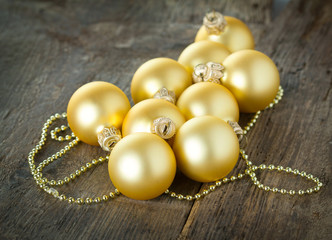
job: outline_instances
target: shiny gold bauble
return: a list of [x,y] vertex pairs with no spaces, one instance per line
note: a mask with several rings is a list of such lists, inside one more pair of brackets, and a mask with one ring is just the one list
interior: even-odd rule
[[204,25],[200,28],[196,36],[195,41],[196,42],[204,40],[208,40],[224,44],[231,52],[233,52],[245,49],[255,49],[255,44],[253,36],[250,30],[245,23],[238,19],[230,16],[226,16],[224,17],[227,22],[227,24],[221,33],[216,35],[214,34],[209,34],[206,29]]
[[195,67],[199,64],[204,64],[210,62],[222,63],[227,56],[231,53],[226,46],[220,43],[215,42],[205,40],[207,41],[201,41],[193,43],[186,47],[180,55],[178,59],[179,63],[186,67],[187,70],[191,75]]
[[188,86],[192,85],[192,80],[190,74],[187,73],[184,67],[173,59],[165,58],[156,58],[146,62],[138,68],[133,77],[131,84],[131,94],[134,102],[137,103],[145,99],[152,98],[157,91],[164,87],[171,91],[174,91],[177,98]]
[[78,89],[72,96],[68,104],[67,111],[67,117],[70,128],[79,139],[87,144],[98,145],[97,133],[105,127],[113,126],[117,128],[121,127],[124,118],[130,108],[130,104],[128,98],[121,90],[121,89],[110,83],[106,82],[97,81],[95,82],[87,83]]
[[126,136],[133,133],[138,132],[144,132],[151,133],[151,127],[155,119],[162,117],[166,117],[172,120],[175,125],[176,131],[180,128],[185,121],[185,118],[179,109],[173,104],[165,100],[161,99],[147,99],[140,102],[133,106],[133,107],[128,113],[125,118],[123,122],[122,128],[122,132],[123,136]]
[[264,54],[255,50],[242,50],[232,54],[226,58],[223,64],[225,68],[224,75],[222,79],[222,84],[231,91],[237,100],[239,105],[240,112],[252,113],[262,110],[272,102],[277,94],[280,82],[278,69],[272,60]]
[[215,116],[227,122],[229,120],[234,122],[238,122],[239,118],[239,110],[237,102],[235,98],[229,90],[220,84],[208,82],[201,82],[193,85],[189,87],[185,90],[177,101],[177,105],[186,118],[188,120],[192,118],[200,116],[209,115]]
[[113,184],[121,193],[130,198],[141,200],[145,200],[154,198],[164,193],[171,184],[175,176],[176,170],[176,162],[174,154],[170,146],[161,138],[151,133],[135,133],[125,137],[117,143],[110,155],[108,166],[109,174]]
[[193,118],[182,125],[175,137],[173,148],[177,160],[177,164],[182,173],[193,180],[201,182],[208,182],[215,181],[224,177],[233,169],[237,162],[239,155],[239,144],[238,139],[232,128],[225,121],[213,116],[203,116],[201,117]]

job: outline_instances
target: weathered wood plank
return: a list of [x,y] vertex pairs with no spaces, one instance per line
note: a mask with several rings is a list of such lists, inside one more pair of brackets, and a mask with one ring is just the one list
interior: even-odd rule
[[[287,96],[273,112],[265,112],[250,136],[249,152],[256,162],[263,161],[311,170],[327,183],[330,176],[331,142],[330,87],[330,61],[327,52],[331,52],[328,40],[331,36],[331,19],[327,14],[332,8],[320,0],[314,5],[299,1],[289,5],[284,13],[271,23],[271,1],[191,1],[119,1],[115,2],[101,1],[62,1],[0,1],[0,116],[2,127],[0,138],[0,179],[2,184],[0,190],[0,239],[51,239],[68,238],[89,239],[93,238],[132,239],[142,238],[153,239],[174,239],[179,238],[200,239],[276,237],[324,237],[331,233],[328,228],[331,217],[328,203],[331,198],[331,188],[325,188],[318,194],[311,197],[292,198],[265,193],[253,188],[249,182],[243,181],[225,186],[201,201],[195,202],[176,201],[165,196],[149,201],[134,201],[122,196],[105,204],[93,206],[78,206],[60,202],[37,189],[31,177],[26,160],[27,154],[37,142],[43,122],[54,112],[63,112],[72,93],[84,83],[99,80],[115,83],[129,96],[130,79],[140,64],[151,58],[162,56],[176,58],[185,46],[192,42],[205,11],[214,9],[246,21],[253,30],[258,49],[270,55],[278,64]],[[105,164],[77,179],[62,191],[78,196],[99,195],[113,189]],[[46,168],[46,176],[64,176],[88,160],[103,153],[96,148],[81,144],[62,160]],[[192,194],[202,186],[179,175],[171,189]],[[45,151],[40,154],[40,160],[59,150],[59,144],[49,142]],[[272,175],[266,183],[283,183],[280,175]],[[312,161],[317,156],[317,162]]]
[[[281,73],[281,83],[285,90],[285,96],[281,103],[272,110],[263,113],[256,126],[249,135],[249,144],[247,148],[252,161],[257,164],[270,164],[288,166],[309,172],[319,177],[326,185],[320,193],[307,197],[296,196],[292,197],[277,195],[261,191],[248,182],[242,181],[227,186],[199,202],[195,202],[187,223],[182,232],[181,237],[191,239],[203,239],[208,238],[217,239],[329,239],[332,235],[331,229],[332,211],[331,203],[332,190],[329,180],[331,176],[331,158],[332,154],[331,139],[332,134],[331,115],[331,90],[332,86],[331,71],[331,56],[332,20],[331,16],[332,4],[322,1],[309,2],[298,0],[289,4],[286,9],[276,20],[266,27],[265,37],[260,39],[257,45],[258,49],[268,54],[276,62]],[[284,174],[264,173],[259,175],[263,183],[274,186],[282,186],[287,189],[297,189],[312,186],[304,180]],[[213,223],[205,221],[210,218]]]

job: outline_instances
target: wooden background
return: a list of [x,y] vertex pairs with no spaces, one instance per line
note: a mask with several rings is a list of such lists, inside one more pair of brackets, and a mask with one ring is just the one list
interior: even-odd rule
[[[151,0],[133,1],[75,1],[57,0],[10,1],[0,0],[0,117],[1,121],[0,148],[0,239],[332,239],[332,204],[331,172],[332,148],[331,73],[332,1],[315,1],[293,0],[280,13],[273,11],[272,0],[206,1],[155,1]],[[111,82],[118,86],[129,96],[130,82],[135,70],[143,63],[152,58],[163,56],[176,59],[184,48],[192,42],[205,13],[212,9],[239,18],[246,22],[253,32],[259,50],[270,56],[276,63],[281,75],[281,83],[285,90],[285,97],[274,109],[263,113],[256,126],[249,135],[249,144],[246,148],[251,160],[256,164],[262,163],[288,166],[309,172],[323,180],[324,186],[320,192],[309,196],[287,196],[265,192],[258,189],[247,179],[225,185],[200,201],[179,201],[164,195],[149,201],[135,201],[122,196],[103,204],[88,206],[69,205],[54,198],[37,188],[29,171],[27,160],[28,153],[38,141],[43,123],[52,113],[65,111],[69,98],[76,89],[85,83],[98,80]],[[106,163],[58,190],[79,197],[93,196],[108,192],[113,188],[108,176]],[[63,177],[85,162],[101,154],[100,149],[80,143],[71,153],[45,169],[46,177]],[[263,173],[259,176],[264,183],[296,189],[312,186],[311,182],[284,174]],[[171,189],[193,195],[205,185],[190,181],[179,174]],[[39,155],[38,162],[61,148],[59,143],[48,141],[45,150]],[[241,162],[233,172],[238,172],[245,167]],[[249,117],[242,115],[242,122]]]

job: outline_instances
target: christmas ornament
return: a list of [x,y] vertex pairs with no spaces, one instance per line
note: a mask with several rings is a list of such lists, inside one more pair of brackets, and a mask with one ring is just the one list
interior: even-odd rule
[[201,116],[188,121],[180,128],[175,137],[173,148],[179,169],[188,177],[196,181],[203,182],[210,182],[215,181],[224,177],[233,169],[237,162],[239,155],[239,144],[238,139],[231,126],[230,126],[224,121],[216,117],[210,116]]
[[195,67],[199,64],[204,64],[210,62],[222,63],[227,56],[231,53],[226,46],[220,43],[215,42],[205,40],[207,41],[201,41],[193,43],[186,47],[180,55],[178,59],[179,63],[186,67],[187,71],[192,74]]
[[165,100],[161,99],[146,99],[136,104],[128,113],[125,118],[123,124],[122,129],[123,137],[133,133],[138,132],[156,133],[159,136],[165,139],[171,138],[175,133],[182,125],[185,121],[185,118],[179,109],[173,104]]
[[119,129],[125,116],[130,108],[130,104],[128,98],[121,90],[121,89],[110,83],[98,81],[94,82],[88,83],[78,89],[72,96],[68,104],[67,111],[69,125],[74,134],[82,141],[88,144],[94,145],[98,145],[98,133],[103,131],[104,128],[114,127]]
[[240,112],[251,113],[256,112],[265,108],[274,100],[278,91],[280,82],[278,69],[277,68],[271,59],[261,52],[254,50],[241,50],[230,55],[224,60],[223,65],[225,67],[224,74],[222,78],[222,85],[229,89],[238,101]]
[[210,82],[201,82],[193,85],[189,87],[185,90],[177,101],[177,105],[186,118],[188,120],[192,118],[200,116],[209,115],[217,117],[227,122],[228,121],[238,122],[239,118],[239,110],[238,105],[236,100],[230,91],[222,85]]
[[[263,109],[273,108],[283,97],[283,90],[279,83],[279,74],[272,60],[260,52],[252,50],[242,50],[231,54],[224,44],[203,40],[193,44],[184,50],[179,59],[180,63],[168,58],[153,59],[142,65],[135,74],[131,88],[134,101],[139,103],[129,111],[130,105],[128,99],[120,89],[109,83],[103,82],[94,82],[84,85],[74,93],[68,105],[68,114],[54,114],[45,122],[39,142],[28,155],[29,166],[34,179],[39,187],[52,196],[68,203],[84,204],[101,203],[122,194],[134,199],[151,199],[163,193],[180,200],[198,200],[222,185],[248,176],[255,186],[268,192],[292,195],[304,195],[319,191],[323,185],[319,179],[308,173],[287,167],[261,164],[255,166],[243,149],[239,150],[238,135],[239,139],[246,135],[256,123]],[[43,170],[46,166],[59,159],[78,144],[80,140],[95,145],[99,143],[104,150],[111,151],[110,155],[91,160],[61,179],[49,179],[43,176]],[[86,172],[109,160],[109,169],[110,177],[116,189],[100,196],[83,198],[71,196],[65,192],[59,193],[57,188],[69,183]],[[315,186],[307,189],[291,190],[263,185],[257,177],[256,171],[268,170],[272,171],[285,172],[314,182]],[[239,27],[226,17],[227,25],[221,34],[216,26],[221,30],[226,23],[215,14],[206,18],[209,34],[220,35],[220,39],[230,39],[224,43],[231,48],[242,47],[250,41],[243,35],[245,27]],[[204,182],[216,181],[194,195],[186,195],[167,190],[173,181],[176,169],[176,160],[181,171],[190,178]],[[36,156],[45,145],[50,126],[59,120],[67,118],[71,131],[68,135],[58,136],[60,132],[67,131],[68,126],[57,126],[50,131],[51,138],[60,142],[71,141],[57,152],[37,164]],[[238,112],[231,91],[234,95],[242,112],[256,112],[252,118],[243,129],[237,124]],[[246,165],[246,170],[236,175],[226,176],[236,165],[238,154]],[[185,118],[174,104],[182,92],[177,104],[189,120],[183,124]],[[174,140],[173,151],[168,143],[161,138]],[[121,139],[120,128],[122,124],[125,137]],[[189,87],[193,81],[196,85]],[[142,100],[153,97],[156,99]]]
[[173,59],[165,58],[156,58],[146,62],[138,68],[133,77],[131,84],[131,95],[135,104],[145,99],[152,98],[160,89],[164,87],[170,91],[174,92],[177,98],[186,88],[192,84],[191,76],[187,72],[184,67]]
[[199,30],[196,35],[195,42],[206,40],[214,41],[220,43],[224,44],[231,52],[234,52],[245,49],[254,49],[255,45],[253,36],[250,30],[245,23],[238,19],[233,17],[227,16],[223,16],[222,14],[212,11],[214,12],[207,13],[203,20],[203,26]]
[[125,137],[115,146],[110,155],[108,167],[110,177],[115,187],[122,193],[128,197],[139,200],[145,200],[154,198],[164,193],[171,184],[175,176],[176,170],[176,160],[171,148],[162,138],[150,133],[135,133]]

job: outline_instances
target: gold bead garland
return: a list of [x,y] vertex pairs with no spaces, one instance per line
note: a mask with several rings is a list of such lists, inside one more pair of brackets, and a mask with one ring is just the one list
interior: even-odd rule
[[[318,192],[323,185],[318,178],[303,171],[287,167],[262,164],[258,166],[248,160],[248,156],[242,148],[240,151],[240,156],[245,162],[247,167],[244,172],[237,174],[236,176],[226,177],[217,181],[193,196],[173,192],[168,189],[164,192],[171,197],[181,200],[188,200],[186,201],[198,200],[212,192],[221,185],[239,180],[247,176],[249,176],[254,185],[263,190],[269,192],[292,195],[301,195],[310,194],[314,192]],[[46,159],[39,163],[37,168],[35,164],[35,157],[45,144],[49,128],[54,122],[60,119],[67,119],[67,113],[60,114],[56,113],[47,120],[42,129],[41,139],[38,143],[31,151],[28,156],[28,161],[31,173],[38,186],[46,192],[62,201],[66,201],[69,203],[75,203],[80,205],[87,204],[98,203],[112,199],[121,194],[117,189],[99,197],[76,198],[67,196],[65,194],[61,194],[53,187],[55,186],[59,187],[72,181],[77,177],[95,167],[98,165],[108,161],[109,157],[100,157],[89,162],[88,162],[72,173],[62,179],[54,179],[50,180],[43,176],[42,172],[43,168],[60,158],[70,150],[77,145],[80,140],[72,133],[63,137],[56,134],[66,130],[68,127],[64,125],[54,128],[51,132],[51,138],[57,141],[70,141],[65,147]],[[287,190],[283,188],[271,187],[263,184],[258,180],[255,172],[258,170],[266,170],[290,173],[312,181],[317,185],[312,188],[296,190]],[[244,128],[243,132],[244,136],[248,133],[255,124],[262,111],[258,111]],[[281,85],[274,101],[265,109],[273,108],[282,98],[283,92]]]

